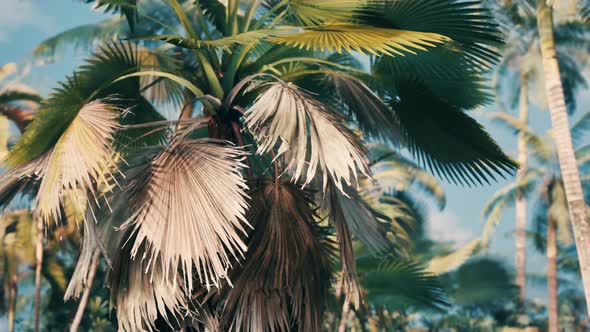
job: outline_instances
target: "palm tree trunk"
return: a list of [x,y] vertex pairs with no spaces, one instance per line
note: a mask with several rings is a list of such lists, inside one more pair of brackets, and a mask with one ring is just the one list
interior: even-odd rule
[[547,262],[547,276],[548,298],[548,332],[559,332],[558,304],[557,283],[557,231],[555,222],[549,220],[547,228]]
[[[557,151],[572,223],[574,232],[583,284],[585,292],[586,303],[590,304],[590,224],[587,213],[578,169],[571,136],[562,84],[555,46],[553,27],[552,9],[548,7],[545,0],[539,0],[538,4],[537,17],[545,77],[545,88],[548,100]],[[590,305],[587,306],[590,315]]]
[[16,307],[18,288],[18,271],[13,271],[10,277],[9,285],[10,284],[9,290],[8,317],[8,332],[14,332],[15,330]]
[[[522,313],[525,309],[526,268],[526,245],[527,201],[524,192],[519,192],[515,203],[516,223],[515,245],[516,249],[515,256],[516,278],[516,284],[519,288],[519,308]],[[517,174],[517,181],[521,181],[526,174],[528,157],[526,133],[521,132],[518,137],[518,160],[520,167]],[[519,117],[523,124],[528,125],[528,79],[524,73],[521,77]]]
[[91,292],[95,277],[98,267],[100,255],[100,249],[96,249],[93,258],[88,276],[87,282],[76,313],[70,328],[70,332],[74,332],[78,331],[89,297]]
[[37,224],[37,232],[36,255],[35,285],[34,306],[34,331],[39,332],[40,307],[41,295],[41,282],[43,259],[44,235],[44,223],[42,219],[38,217]]

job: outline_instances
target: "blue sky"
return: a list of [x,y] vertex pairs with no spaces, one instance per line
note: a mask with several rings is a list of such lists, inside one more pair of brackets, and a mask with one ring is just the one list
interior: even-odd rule
[[[106,17],[102,12],[92,11],[89,6],[75,0],[0,0],[0,64],[20,61],[41,41],[61,31],[83,24],[94,23]],[[445,183],[448,203],[445,212],[431,211],[429,229],[433,239],[452,241],[463,244],[479,236],[482,230],[481,211],[485,203],[497,189],[509,182],[503,181],[485,187],[469,188]],[[33,68],[30,72],[19,79],[23,82],[29,84],[45,94],[77,66],[85,55],[69,53],[55,63]],[[512,233],[514,227],[513,210],[509,209],[506,213],[494,237],[490,254],[503,259],[508,264],[512,265],[514,248]],[[488,126],[494,137],[508,153],[514,155],[516,148],[516,137],[508,131]],[[530,248],[528,259],[529,272],[543,273],[545,265],[544,256],[533,252],[534,248]],[[548,113],[532,108],[533,126],[544,131],[549,126]],[[587,103],[580,102],[580,109],[585,110]],[[533,293],[538,296],[543,292],[538,289]],[[484,125],[491,126],[484,118]],[[485,110],[493,110],[492,106]],[[586,96],[583,101],[589,101]]]

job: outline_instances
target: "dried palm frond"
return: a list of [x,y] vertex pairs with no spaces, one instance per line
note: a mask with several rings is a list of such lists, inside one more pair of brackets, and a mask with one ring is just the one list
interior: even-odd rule
[[296,185],[287,182],[275,183],[269,180],[261,180],[252,192],[251,207],[247,215],[248,220],[253,224],[254,230],[248,241],[249,250],[243,268],[235,270],[234,287],[226,290],[223,315],[221,320],[227,327],[223,330],[260,332],[269,331],[319,331],[330,284],[330,257],[320,237],[320,231],[314,219],[313,203],[308,195]]
[[149,255],[143,245],[139,248],[140,258],[132,258],[130,246],[125,245],[114,262],[114,268],[110,275],[111,302],[116,302],[118,326],[119,331],[133,332],[139,330],[157,331],[156,320],[161,319],[172,327],[177,327],[184,318],[190,316],[191,312],[187,294],[182,281],[173,277],[161,270],[162,264],[156,261],[151,263],[141,258],[143,254]]
[[[247,248],[239,235],[245,232],[244,226],[248,225],[244,215],[247,207],[245,194],[246,184],[240,172],[245,166],[241,161],[245,154],[243,150],[225,144],[221,141],[206,139],[175,139],[169,147],[154,156],[143,170],[130,181],[129,191],[131,215],[121,228],[133,228],[134,242],[131,252],[132,256],[147,260],[145,265],[153,271],[161,271],[165,276],[176,275],[180,270],[188,289],[193,290],[193,270],[196,269],[199,281],[207,286],[218,285],[220,279],[225,277],[233,259],[240,259]],[[138,256],[139,249],[145,246],[144,257]]]
[[361,291],[356,268],[356,261],[353,248],[353,240],[346,222],[347,218],[341,206],[338,198],[342,195],[338,190],[330,186],[328,193],[327,204],[327,211],[329,211],[330,220],[336,230],[336,234],[339,246],[339,250],[341,266],[341,276],[342,290],[345,295],[345,307],[352,303],[358,310],[361,300]]
[[[35,210],[46,222],[52,218],[56,220],[61,216],[60,205],[63,201],[64,190],[78,188],[91,189],[95,183],[101,183],[108,184],[110,176],[110,169],[114,166],[113,153],[111,146],[112,139],[119,126],[117,119],[119,114],[113,106],[98,100],[86,104],[80,111],[52,149],[42,157],[40,162],[41,168],[36,175],[42,178],[37,197]],[[80,200],[85,200],[85,197],[76,197]]]
[[312,181],[316,175],[318,165],[322,174],[324,189],[327,184],[329,175],[337,187],[342,190],[342,184],[352,185],[356,183],[357,175],[357,170],[365,176],[368,172],[368,165],[364,148],[356,135],[341,123],[341,119],[323,104],[316,100],[309,94],[291,83],[279,82],[270,83],[268,89],[260,95],[252,106],[245,114],[246,124],[255,137],[259,144],[258,153],[268,153],[279,143],[278,156],[283,155],[287,163],[286,170],[292,174],[292,180],[296,182],[303,177],[305,185]]
[[[81,195],[74,195],[79,202],[86,201],[86,194],[98,183],[108,183],[111,176],[110,170],[114,167],[112,144],[112,139],[119,126],[117,108],[102,100],[95,100],[82,107],[76,116],[56,142],[53,148],[33,160],[26,162],[3,174],[0,178],[0,201],[3,205],[13,198],[18,192],[27,191],[39,185],[35,201],[35,213],[45,221],[61,219],[61,207],[64,201],[64,195],[74,189],[81,189]],[[7,158],[10,159],[10,153]]]

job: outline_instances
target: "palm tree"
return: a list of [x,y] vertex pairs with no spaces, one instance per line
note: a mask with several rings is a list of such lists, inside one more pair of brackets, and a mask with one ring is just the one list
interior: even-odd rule
[[[587,303],[590,303],[590,244],[586,240],[590,235],[590,219],[588,215],[581,182],[570,132],[562,78],[556,52],[553,13],[552,7],[543,0],[537,0],[537,16],[543,62],[546,92],[553,128],[555,132],[554,138],[558,153],[565,191],[570,212],[570,216],[573,226]],[[590,305],[588,309],[590,315]]]
[[[511,203],[518,197],[519,193],[523,193],[539,202],[535,215],[536,243],[538,248],[546,251],[548,262],[547,275],[549,331],[559,331],[558,309],[557,274],[557,260],[558,238],[564,244],[568,244],[570,237],[570,221],[562,176],[559,167],[556,146],[550,142],[555,133],[548,133],[545,138],[538,136],[529,128],[515,118],[505,114],[495,114],[499,120],[512,129],[517,131],[526,137],[527,144],[532,147],[532,155],[537,162],[537,167],[532,167],[520,181],[509,185],[496,193],[484,210],[484,214],[488,219],[489,227],[500,218],[501,210]],[[572,127],[572,135],[580,141],[589,128],[590,120],[590,113],[585,113]],[[576,154],[580,161],[576,167],[580,168],[584,175],[588,170],[588,162],[590,158],[590,149],[587,144],[577,149]]]
[[[488,102],[482,74],[498,60],[499,30],[479,2],[445,1],[315,1],[286,0],[276,1],[169,1],[155,5],[175,14],[162,20],[142,15],[147,2],[102,0],[95,3],[123,12],[137,32],[143,27],[153,28],[149,35],[134,36],[139,45],[113,43],[102,46],[42,104],[40,111],[5,160],[11,169],[0,178],[0,203],[7,203],[18,191],[35,196],[34,213],[44,220],[60,220],[63,197],[74,189],[82,190],[73,197],[89,204],[84,220],[84,240],[78,265],[66,295],[76,298],[90,283],[90,266],[98,248],[109,264],[111,299],[116,306],[119,330],[195,327],[228,330],[264,331],[275,330],[319,331],[332,274],[331,259],[335,249],[329,233],[336,233],[346,298],[360,300],[350,246],[354,237],[377,252],[392,252],[395,238],[358,192],[356,185],[368,176],[370,162],[359,132],[367,140],[407,147],[429,169],[457,183],[478,184],[515,169],[514,162],[503,153],[481,126],[464,112]],[[371,72],[363,71],[350,53],[371,53]],[[317,222],[317,208],[329,202],[328,224]],[[177,120],[166,119],[163,105],[173,106]],[[144,19],[156,24],[142,25]]]
[[[35,105],[42,99],[34,90],[27,86],[8,82],[0,90],[0,113],[15,123],[22,133],[33,116]],[[43,261],[43,224],[42,220],[38,220],[37,225],[37,236],[38,236],[36,248],[36,284],[34,318],[34,330],[38,332],[40,296],[41,273]],[[0,83],[12,74],[16,69],[16,65],[12,63],[0,67]]]
[[[534,12],[529,8],[530,4],[520,1],[504,1],[500,4],[491,1],[488,5],[497,14],[508,36],[508,40],[503,49],[503,58],[495,73],[495,84],[497,103],[501,110],[506,110],[501,96],[506,96],[510,105],[518,104],[519,112],[519,121],[527,127],[529,116],[529,105],[531,101],[539,103],[544,107],[544,94],[532,94],[528,91],[539,91],[543,81],[543,72],[540,48],[540,41],[537,25],[537,18]],[[556,42],[556,49],[564,75],[565,89],[571,112],[575,107],[575,93],[581,87],[586,86],[586,81],[581,74],[588,52],[580,51],[580,47],[585,43],[582,36],[584,29],[577,26],[572,26],[571,22],[561,22],[555,28],[560,37]],[[515,216],[516,224],[515,239],[516,249],[515,254],[516,282],[520,289],[521,310],[524,310],[526,278],[526,236],[527,204],[526,195],[520,192],[515,203]],[[525,135],[521,132],[518,137],[518,146],[517,159],[520,165],[516,181],[521,182],[525,177],[528,160],[527,144]]]

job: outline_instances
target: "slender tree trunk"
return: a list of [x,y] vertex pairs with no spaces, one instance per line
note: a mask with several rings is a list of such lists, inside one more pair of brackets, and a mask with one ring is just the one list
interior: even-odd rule
[[41,283],[43,259],[44,239],[44,223],[42,218],[38,218],[37,223],[37,231],[36,254],[35,284],[34,305],[34,331],[39,332],[40,307],[41,297]]
[[70,328],[70,332],[74,332],[78,331],[89,297],[91,292],[95,277],[98,267],[100,255],[100,249],[96,249],[93,258],[87,280],[86,287],[80,300],[78,308]]
[[560,73],[554,39],[552,9],[548,7],[545,0],[539,0],[537,14],[538,27],[541,41],[541,47],[545,77],[545,86],[551,117],[557,151],[573,227],[587,306],[590,314],[590,274],[590,227],[576,159],[574,152]]
[[8,332],[14,332],[15,330],[16,307],[18,288],[18,271],[13,271],[10,277],[9,297],[8,310]]
[[555,222],[549,220],[547,228],[547,273],[548,304],[548,332],[559,332],[558,304],[557,283],[557,228]]
[[[519,192],[515,203],[516,221],[515,248],[516,247],[515,257],[516,277],[515,283],[519,288],[519,311],[524,312],[525,308],[526,290],[526,243],[527,207],[527,200],[524,192]],[[527,138],[525,133],[521,132],[518,137],[518,161],[520,165],[517,175],[517,181],[521,181],[525,176],[527,169],[528,156],[527,145]],[[519,117],[521,122],[528,126],[528,79],[524,73],[521,77]]]
[[345,332],[346,330],[347,325],[351,315],[350,304],[346,303],[343,306],[340,321],[339,327],[338,328],[338,332]]

